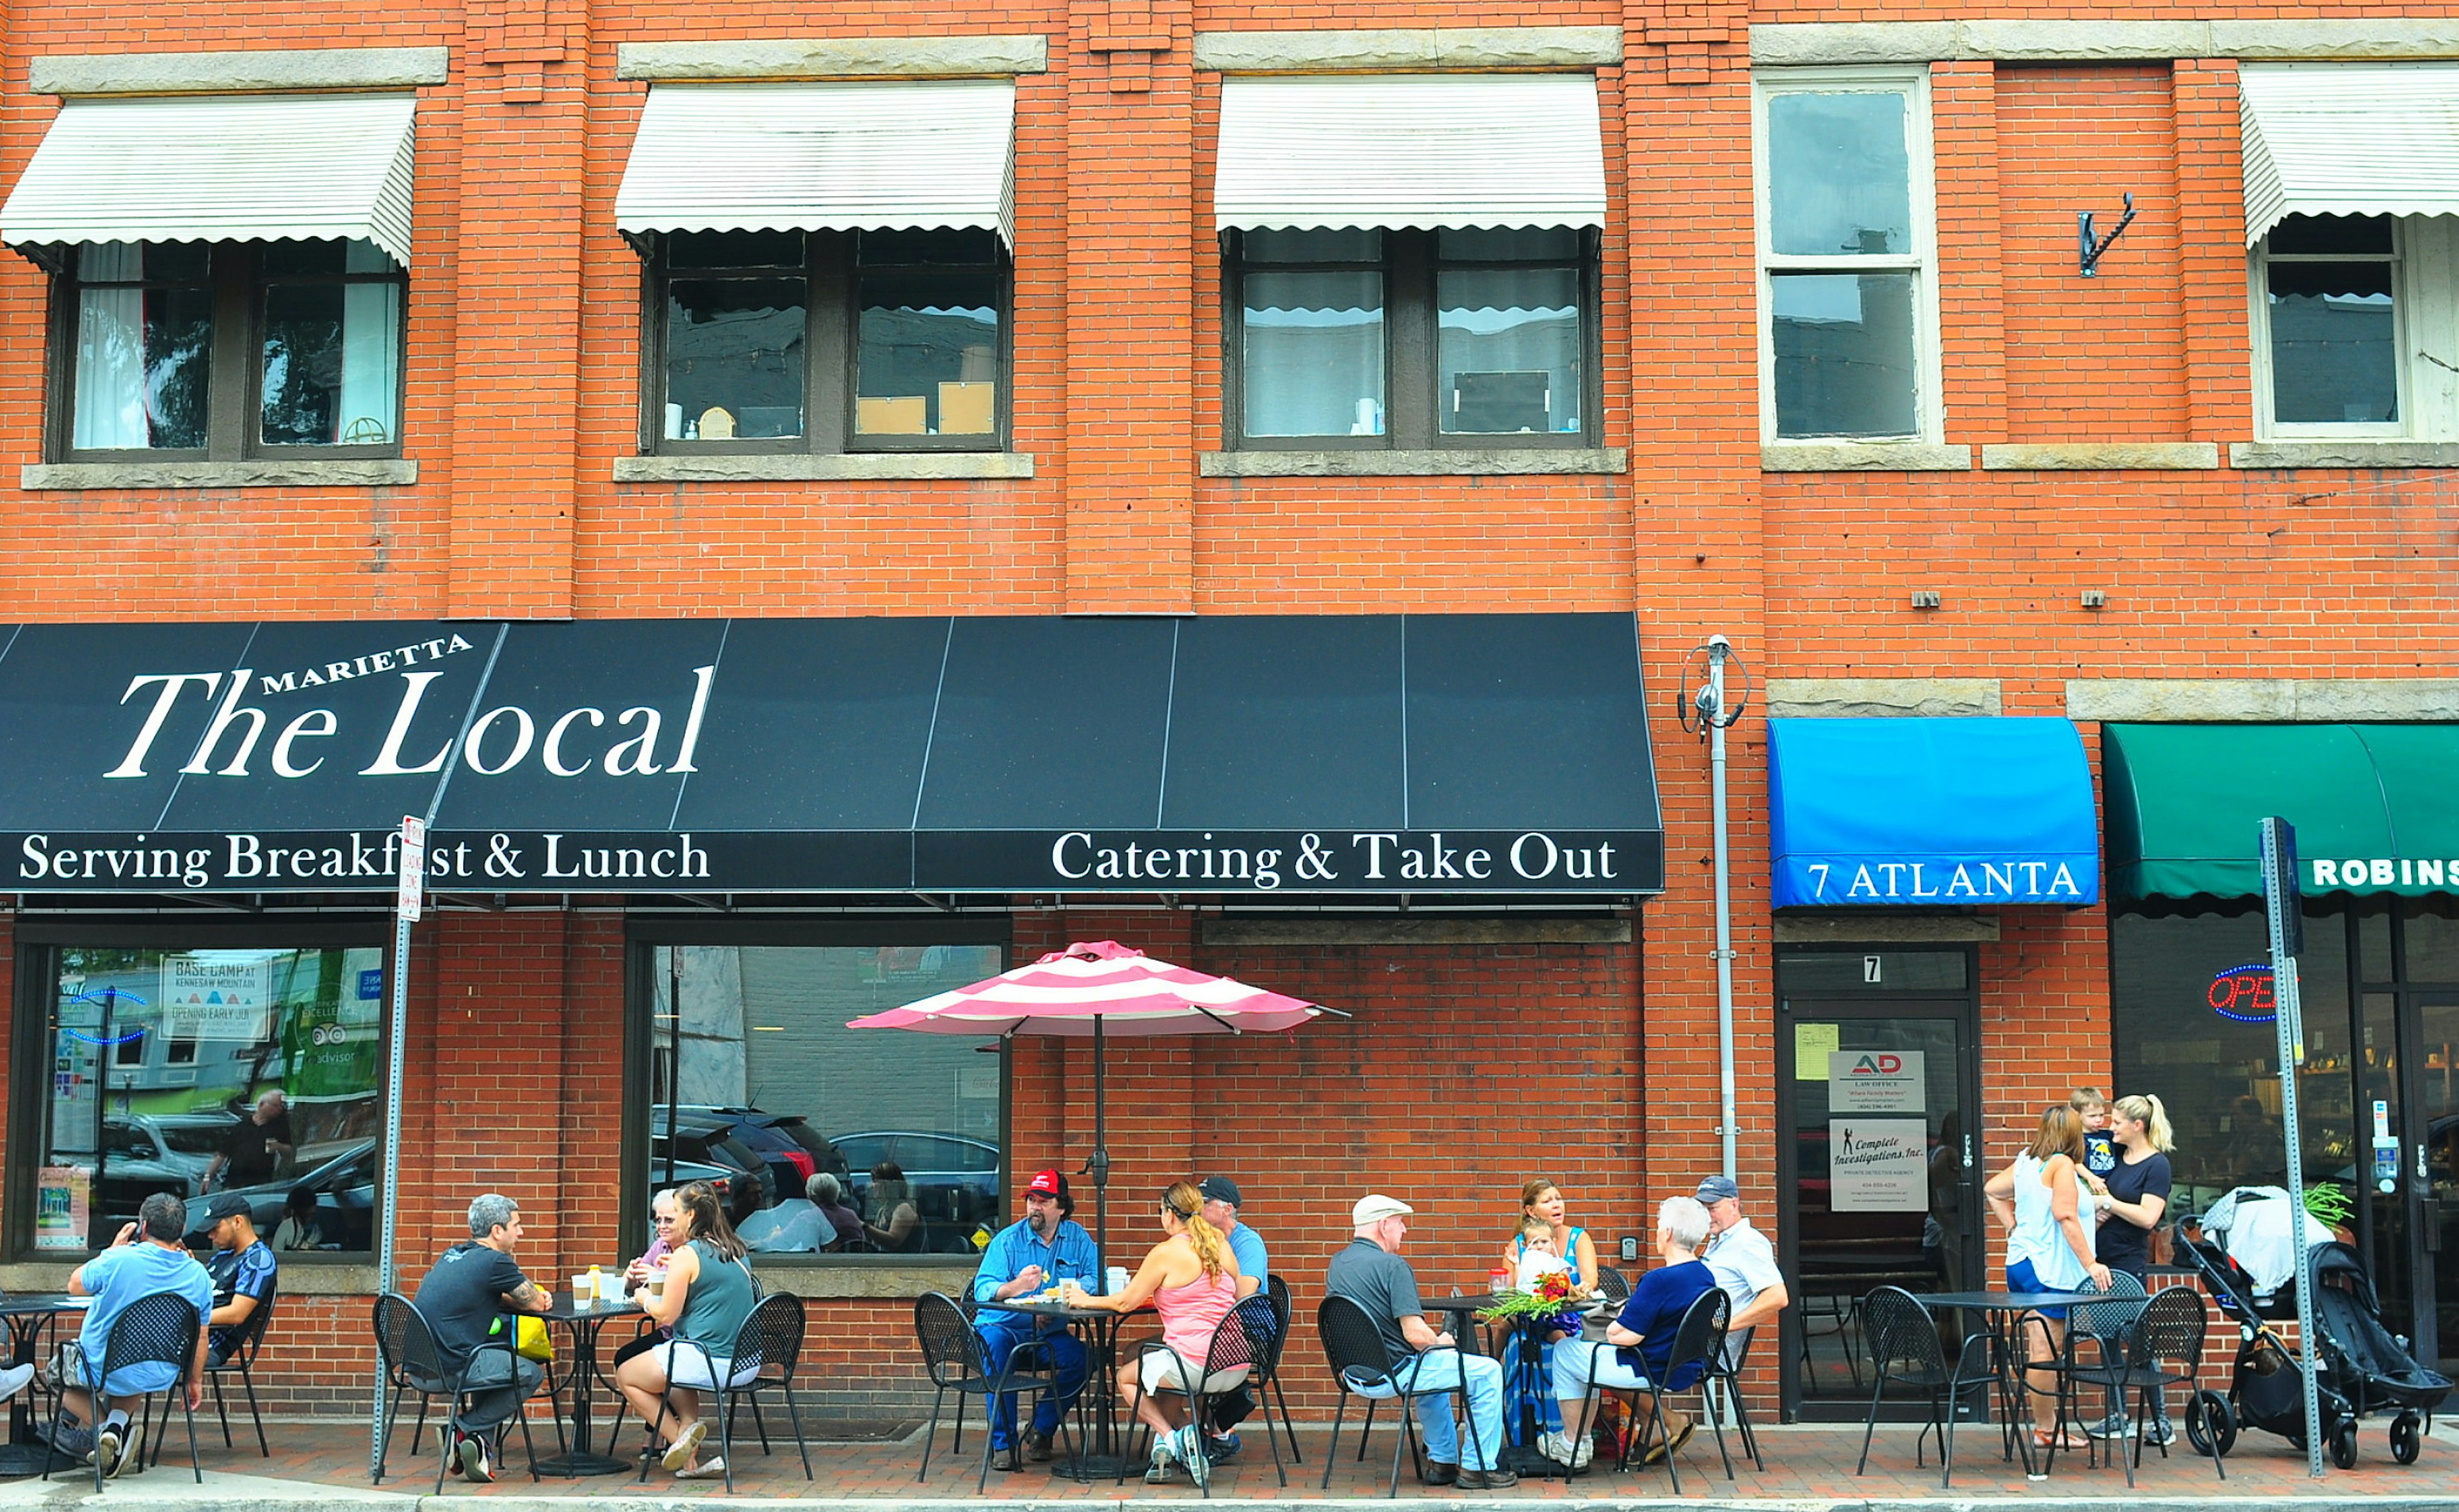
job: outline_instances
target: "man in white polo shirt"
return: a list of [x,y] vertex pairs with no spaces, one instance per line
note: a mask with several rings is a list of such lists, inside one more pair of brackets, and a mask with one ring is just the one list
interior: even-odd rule
[[1742,1214],[1738,1186],[1730,1176],[1714,1175],[1700,1182],[1694,1195],[1710,1211],[1711,1236],[1699,1258],[1709,1265],[1732,1303],[1728,1334],[1728,1359],[1737,1361],[1749,1343],[1751,1330],[1762,1322],[1772,1322],[1791,1300],[1770,1240]]

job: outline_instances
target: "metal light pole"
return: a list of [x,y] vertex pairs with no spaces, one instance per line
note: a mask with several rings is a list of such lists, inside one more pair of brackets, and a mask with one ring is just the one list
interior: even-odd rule
[[2310,1476],[2321,1479],[2324,1472],[2316,1370],[2315,1329],[2310,1251],[2305,1240],[2305,1198],[2297,1077],[2304,1055],[2297,957],[2302,946],[2301,901],[2293,827],[2283,818],[2272,817],[2259,821],[2262,878],[2276,1005],[2275,1016],[2292,1247],[2296,1256],[2296,1292],[2302,1409]]
[[1706,642],[1707,675],[1685,713],[1685,726],[1699,728],[1710,747],[1713,822],[1713,861],[1715,925],[1714,961],[1717,975],[1721,1167],[1726,1178],[1737,1180],[1738,1124],[1734,1012],[1732,914],[1730,880],[1727,731],[1741,716],[1748,695],[1739,705],[1729,702],[1727,664],[1736,660],[1729,640],[1716,634]]
[[[396,1242],[397,1198],[404,1081],[404,1049],[407,1044],[407,996],[411,928],[423,912],[427,821],[417,816],[405,816],[402,823],[396,902],[396,926],[390,966],[390,1016],[382,1181],[379,1187],[378,1290],[380,1296],[396,1291]],[[382,1460],[387,1425],[388,1372],[376,1370],[370,1429],[370,1473],[375,1475]]]

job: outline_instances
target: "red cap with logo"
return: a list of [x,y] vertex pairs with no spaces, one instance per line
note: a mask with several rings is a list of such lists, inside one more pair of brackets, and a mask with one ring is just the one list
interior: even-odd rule
[[1025,1189],[1028,1194],[1035,1193],[1065,1198],[1070,1194],[1066,1177],[1056,1168],[1040,1170],[1032,1179]]

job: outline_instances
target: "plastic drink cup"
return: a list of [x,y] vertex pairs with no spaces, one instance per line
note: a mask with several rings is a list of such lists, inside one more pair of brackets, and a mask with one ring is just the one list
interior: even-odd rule
[[1123,1266],[1108,1266],[1105,1271],[1105,1290],[1108,1294],[1115,1295],[1124,1292],[1127,1287],[1130,1277],[1128,1270]]
[[585,1273],[578,1273],[571,1277],[571,1287],[576,1302],[585,1305],[592,1301],[594,1294],[591,1275]]
[[1490,1290],[1498,1295],[1511,1289],[1512,1276],[1509,1271],[1502,1268],[1496,1268],[1489,1272]]

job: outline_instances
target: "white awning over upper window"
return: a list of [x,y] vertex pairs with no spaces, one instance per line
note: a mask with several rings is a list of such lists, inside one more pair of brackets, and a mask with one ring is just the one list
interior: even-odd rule
[[662,84],[651,89],[616,201],[616,225],[624,231],[995,228],[1012,245],[1014,82],[1006,80],[917,81],[754,85]]
[[1608,212],[1597,88],[1588,74],[1363,74],[1354,75],[1230,77],[1224,81],[1214,200],[1218,228],[1440,228],[1535,226],[1603,226]]
[[2290,215],[2459,215],[2459,67],[2448,65],[2247,64],[2239,72],[2246,242],[2251,246]]
[[72,99],[63,105],[0,213],[0,239],[17,246],[86,242],[365,239],[407,267],[410,254],[414,98],[409,95],[226,95]]

